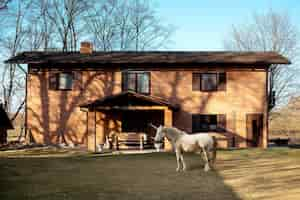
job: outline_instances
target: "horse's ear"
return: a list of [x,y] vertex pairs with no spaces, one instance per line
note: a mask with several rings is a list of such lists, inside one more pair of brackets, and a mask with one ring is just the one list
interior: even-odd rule
[[155,126],[151,123],[148,124],[148,125],[153,128],[156,129],[157,129],[159,128]]

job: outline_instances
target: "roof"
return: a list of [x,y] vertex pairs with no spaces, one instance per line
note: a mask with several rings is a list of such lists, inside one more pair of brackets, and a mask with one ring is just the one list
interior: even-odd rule
[[0,105],[0,128],[13,129],[13,126],[7,114],[3,108],[1,104]]
[[274,52],[244,52],[222,51],[208,52],[210,51],[139,51],[141,52],[130,51],[94,52],[90,54],[83,54],[79,52],[49,52],[45,51],[43,52],[39,51],[33,52],[23,52],[5,61],[7,63],[30,64],[97,64],[101,65],[106,64],[230,64],[253,65],[287,64],[291,63],[286,57]]
[[166,106],[170,108],[171,109],[175,110],[179,109],[179,105],[174,105],[170,103],[166,100],[162,98],[153,96],[140,94],[132,91],[125,91],[127,92],[122,92],[118,94],[107,96],[101,99],[96,100],[86,104],[80,105],[80,107],[87,108],[107,107],[110,109],[119,109],[120,107],[137,106]]

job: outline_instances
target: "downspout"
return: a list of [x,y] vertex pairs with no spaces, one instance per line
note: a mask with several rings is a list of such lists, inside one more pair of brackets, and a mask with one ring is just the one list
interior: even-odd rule
[[271,87],[269,85],[271,81],[269,81],[269,77],[270,67],[269,65],[266,70],[266,108],[267,106],[266,111],[267,111],[266,114],[266,141],[267,139],[266,143],[266,147],[262,147],[264,148],[268,148],[269,136],[269,110],[270,112],[269,107],[269,100],[270,96],[269,95],[269,91]]

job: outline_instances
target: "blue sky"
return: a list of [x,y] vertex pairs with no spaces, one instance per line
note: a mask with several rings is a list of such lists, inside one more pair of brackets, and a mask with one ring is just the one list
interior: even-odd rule
[[230,28],[233,24],[242,24],[251,20],[253,13],[264,13],[271,9],[275,11],[288,13],[293,23],[300,29],[300,0],[154,0],[158,14],[165,23],[175,25],[175,32],[171,39],[175,42],[169,46],[170,49],[177,50],[223,50],[223,40],[229,32]]

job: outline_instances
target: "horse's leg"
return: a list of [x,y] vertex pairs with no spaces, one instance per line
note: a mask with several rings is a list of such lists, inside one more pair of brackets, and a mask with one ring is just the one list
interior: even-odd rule
[[207,155],[206,150],[205,148],[202,148],[204,157],[205,163],[204,171],[209,171],[210,170],[209,163]]
[[179,171],[180,169],[180,157],[182,156],[180,150],[178,149],[176,149],[176,157],[177,163],[177,167],[176,171]]
[[186,169],[186,164],[183,158],[183,154],[182,151],[180,156],[182,163],[184,172]]
[[209,163],[211,167],[214,167],[215,163],[215,155],[214,157],[215,154],[214,149],[210,149],[208,155]]

